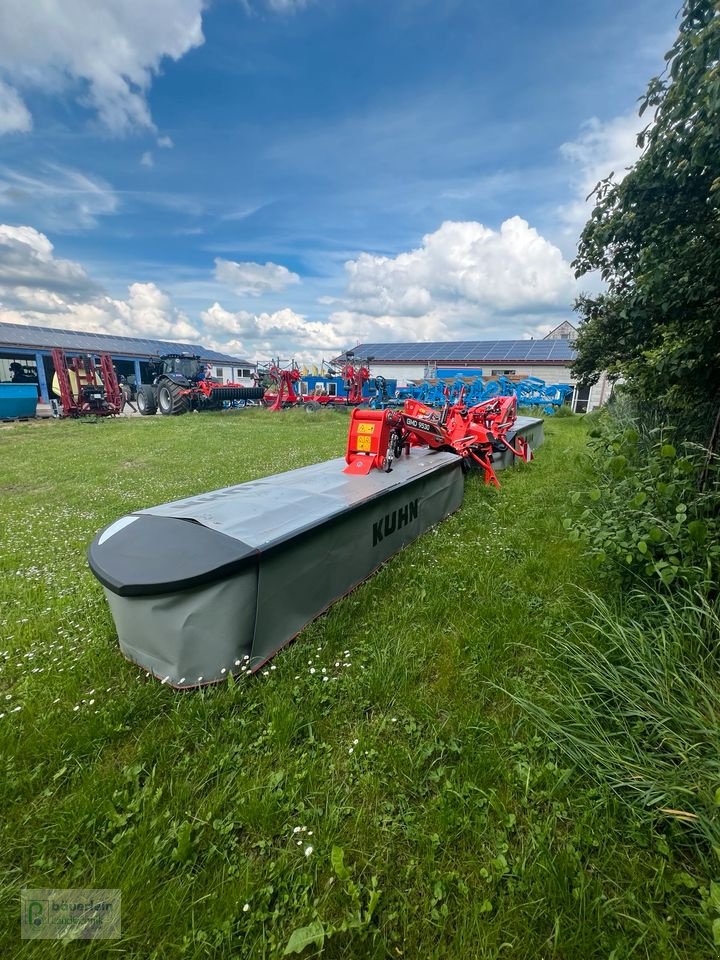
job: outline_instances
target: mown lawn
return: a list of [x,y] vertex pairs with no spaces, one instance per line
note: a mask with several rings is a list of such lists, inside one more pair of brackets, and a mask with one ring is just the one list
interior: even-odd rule
[[[121,658],[100,586],[86,569],[85,550],[95,531],[128,511],[342,454],[348,418],[336,413],[248,412],[93,423],[54,422],[0,429],[0,598],[1,899],[0,957],[12,957],[265,958],[280,957],[295,929],[310,926],[315,939],[302,955],[332,958],[562,958],[572,960],[711,956],[706,933],[696,916],[693,869],[664,840],[603,790],[573,772],[501,690],[534,693],[556,636],[583,618],[582,587],[593,585],[593,572],[561,527],[569,492],[586,482],[585,429],[580,419],[549,420],[546,443],[533,464],[503,475],[499,494],[471,476],[463,509],[406,551],[305,631],[262,675],[199,692],[175,693]],[[24,887],[122,888],[123,935],[117,942],[23,944],[19,938],[19,891]]]

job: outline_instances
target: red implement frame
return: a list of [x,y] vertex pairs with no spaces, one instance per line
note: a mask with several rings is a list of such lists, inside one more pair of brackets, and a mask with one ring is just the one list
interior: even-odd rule
[[268,371],[270,385],[264,395],[263,401],[270,410],[277,411],[284,407],[293,405],[301,401],[301,397],[295,392],[295,385],[300,379],[301,374],[294,361],[289,369],[281,369],[278,364],[273,364]]
[[403,409],[378,411],[354,409],[352,417],[346,455],[347,466],[345,472],[351,474],[367,474],[374,468],[391,471],[393,461],[415,444],[453,452],[482,468],[486,483],[500,487],[493,465],[493,454],[506,449],[526,461],[533,457],[526,440],[521,437],[514,437],[514,446],[507,438],[516,421],[516,396],[493,398],[470,407],[465,406],[462,392],[454,404],[447,402],[441,412],[413,399],[406,400]]
[[[100,376],[92,356],[75,356],[68,361],[63,350],[56,348],[51,351],[53,362],[57,376],[64,416],[72,417],[89,416],[110,416],[119,414],[122,404],[122,396],[110,354],[100,354]],[[73,390],[69,370],[74,373],[77,386],[77,396]],[[92,396],[93,387],[99,392],[97,397]]]

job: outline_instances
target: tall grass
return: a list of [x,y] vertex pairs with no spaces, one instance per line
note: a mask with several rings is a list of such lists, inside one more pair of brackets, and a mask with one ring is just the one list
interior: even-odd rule
[[554,639],[556,652],[546,671],[546,697],[541,701],[516,698],[575,764],[657,818],[670,818],[684,823],[712,846],[720,848],[720,669],[720,616],[717,605],[685,588],[672,597],[657,593],[649,599],[646,591],[636,591],[625,604],[626,609],[593,594],[586,595],[591,611],[586,621]]

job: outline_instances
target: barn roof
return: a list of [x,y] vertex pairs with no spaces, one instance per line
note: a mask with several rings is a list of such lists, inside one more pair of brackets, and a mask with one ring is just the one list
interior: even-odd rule
[[[520,340],[464,341],[403,342],[397,343],[363,343],[347,351],[360,359],[372,358],[376,363],[430,363],[441,364],[516,363],[568,364],[575,359],[576,351],[566,339],[548,340],[525,339]],[[340,363],[346,358],[347,352],[336,359]]]
[[151,358],[167,353],[181,353],[186,352],[199,355],[203,360],[249,367],[255,367],[255,363],[210,349],[199,344],[122,336],[48,327],[9,323],[0,323],[0,348],[9,347],[46,350],[58,347],[71,352],[84,353],[107,353],[142,358]]

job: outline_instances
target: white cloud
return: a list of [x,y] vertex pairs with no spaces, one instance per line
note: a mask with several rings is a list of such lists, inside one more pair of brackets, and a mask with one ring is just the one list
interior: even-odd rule
[[[0,61],[5,78],[12,81],[16,88],[31,87],[53,92],[63,87],[73,93],[79,101],[95,110],[103,124],[114,133],[121,134],[135,127],[153,127],[145,95],[165,56],[177,61],[190,50],[203,43],[202,24],[203,0],[45,0],[41,3],[24,0],[4,0],[0,9]],[[17,93],[11,90],[21,107]]]
[[140,164],[148,168],[152,168],[154,165],[154,160],[153,155],[151,151],[145,151],[142,155],[140,160]]
[[45,235],[28,226],[15,227],[0,223],[0,303],[16,302],[27,303],[30,299],[39,306],[42,302],[54,310],[61,302],[75,302],[97,292],[97,288],[80,265],[74,262],[54,257],[52,244]]
[[246,311],[229,312],[217,302],[201,313],[204,329],[214,336],[237,338],[265,351],[280,348],[293,349],[296,344],[321,349],[341,348],[345,339],[333,322],[309,321],[302,315],[289,308],[284,308],[272,313],[263,312],[258,314]]
[[0,210],[7,207],[15,218],[31,216],[34,222],[58,230],[69,230],[96,226],[98,216],[112,213],[118,208],[118,199],[111,186],[99,178],[87,175],[77,170],[46,163],[39,173],[27,173],[0,167]]
[[247,295],[258,296],[263,293],[284,290],[288,285],[300,283],[300,277],[283,266],[270,262],[263,265],[252,262],[237,262],[215,258],[215,276],[218,281],[226,285],[240,295]]
[[189,321],[185,313],[174,306],[169,296],[152,283],[136,283],[129,285],[127,299],[116,299],[104,294],[78,263],[54,257],[54,247],[46,235],[28,226],[16,227],[0,224],[0,321],[42,325],[132,336],[147,336],[178,340],[197,339],[201,333]]
[[277,13],[292,13],[307,6],[308,0],[266,0],[268,7],[273,11]]
[[32,118],[27,108],[18,94],[14,89],[6,84],[0,78],[0,135],[13,132],[28,132],[32,127]]
[[512,217],[496,231],[476,222],[447,222],[425,237],[418,248],[392,257],[364,253],[345,264],[347,284],[345,298],[322,297],[322,306],[335,308],[326,319],[315,320],[288,308],[271,313],[231,312],[217,303],[201,314],[204,329],[229,351],[231,343],[241,344],[246,355],[265,357],[280,353],[284,357],[333,356],[361,341],[402,341],[456,339],[498,339],[537,335],[542,327],[551,328],[567,317],[576,286],[571,269],[559,250],[519,217]]
[[169,136],[165,135],[157,138],[157,147],[163,148],[170,149],[174,147],[174,142]]
[[596,117],[585,122],[577,139],[563,144],[560,149],[562,155],[573,167],[572,182],[574,199],[560,208],[560,216],[566,227],[566,233],[577,234],[591,214],[593,199],[586,199],[598,182],[614,173],[614,182],[621,182],[629,168],[639,157],[641,152],[637,145],[637,135],[644,125],[635,112],[603,122]]
[[569,302],[575,286],[570,268],[559,250],[519,217],[511,217],[496,231],[475,222],[446,222],[434,233],[425,236],[421,247],[393,258],[364,253],[356,260],[346,263],[349,305],[359,311],[372,315],[425,316],[439,305],[459,302],[504,311],[543,307]]

